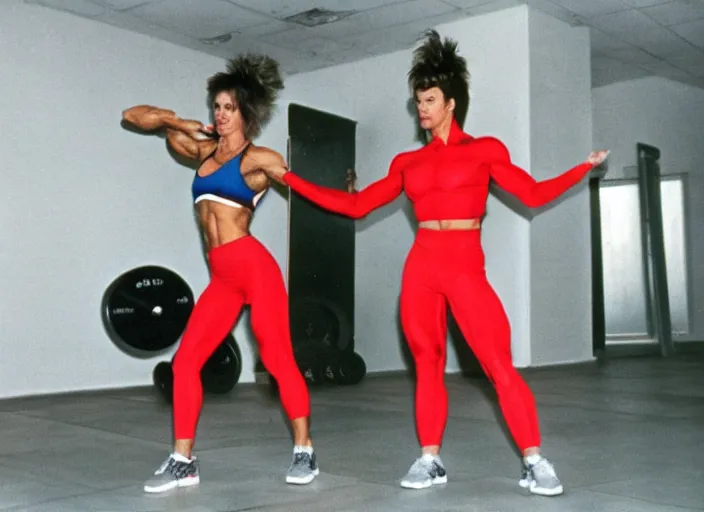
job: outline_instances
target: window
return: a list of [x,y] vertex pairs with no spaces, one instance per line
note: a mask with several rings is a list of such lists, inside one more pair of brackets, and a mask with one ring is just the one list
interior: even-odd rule
[[[649,322],[647,277],[643,249],[639,191],[637,181],[633,180],[603,182],[600,192],[606,335],[607,339],[630,338],[650,338]],[[661,199],[670,309],[673,334],[685,333],[689,331],[686,236],[685,232],[684,179],[677,175],[666,175],[661,179]]]

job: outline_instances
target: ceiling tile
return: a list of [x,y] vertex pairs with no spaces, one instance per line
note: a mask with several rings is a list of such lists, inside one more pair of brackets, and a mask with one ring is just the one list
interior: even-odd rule
[[696,48],[692,48],[690,52],[684,52],[668,57],[668,62],[669,62],[676,67],[699,77],[704,77],[704,51],[700,50]]
[[648,32],[647,31],[662,29],[662,27],[650,18],[636,10],[631,10],[612,14],[595,17],[587,20],[588,25],[592,26],[604,32],[618,37],[625,40],[624,34]]
[[136,6],[146,4],[150,2],[150,0],[91,0],[93,3],[105,6],[118,11],[127,10],[136,7]]
[[631,44],[611,35],[590,26],[590,34],[591,48],[593,53],[608,53],[612,50],[619,49],[624,49],[635,48]]
[[699,20],[686,23],[684,23],[670,27],[674,31],[679,35],[700,48],[704,48],[704,20]]
[[593,87],[598,87],[622,81],[631,80],[647,76],[651,76],[653,73],[637,66],[626,64],[620,61],[603,57],[593,58],[591,63],[592,81]]
[[173,44],[210,54],[214,54],[212,47],[205,45],[196,39],[179,33],[167,28],[154,24],[130,14],[130,11],[111,11],[98,20],[113,26],[128,30],[151,37],[155,39],[169,42]]
[[310,55],[305,52],[300,52],[291,48],[284,48],[276,46],[264,41],[232,37],[234,38],[230,41],[212,48],[219,55],[225,58],[231,58],[241,53],[248,52],[264,53],[269,55],[280,63],[282,69],[287,73],[299,72],[310,68],[303,65],[307,59],[314,65],[316,60]]
[[429,29],[443,24],[450,23],[462,18],[461,12],[456,11],[446,12],[446,13],[421,19],[395,27],[399,34],[398,39],[404,43],[404,47],[409,48],[415,46],[423,36],[424,33]]
[[551,0],[552,2],[561,6],[581,16],[588,18],[622,11],[631,9],[633,8],[622,0]]
[[335,41],[335,40],[318,37],[302,37],[298,36],[286,37],[286,35],[290,33],[286,32],[267,38],[267,42],[280,47],[289,48],[295,48],[296,51],[303,52],[313,55],[327,55],[352,49],[354,45],[350,42],[342,40]]
[[427,29],[439,25],[456,20],[456,14],[453,12],[408,23],[347,36],[340,40],[351,44],[355,47],[372,55],[379,55],[413,47],[419,40]]
[[429,29],[432,25],[430,20],[438,16],[454,13],[462,14],[460,10],[443,2],[436,0],[411,0],[406,2],[393,4],[388,6],[359,13],[337,22],[312,28],[319,37],[337,38],[367,32],[371,30],[395,26],[416,21],[420,21],[426,24]]
[[586,20],[588,24],[606,33],[617,37],[657,56],[664,57],[686,50],[687,43],[670,30],[657,23],[647,16],[637,10],[631,10],[597,17]]
[[320,63],[319,68],[362,60],[371,57],[372,55],[364,51],[352,48],[353,49],[344,50],[330,54],[318,54],[317,59]]
[[668,3],[674,0],[622,0],[626,3],[636,8],[640,8],[652,6],[654,5]]
[[442,0],[446,3],[462,9],[472,8],[473,7],[495,3],[495,0]]
[[[27,4],[41,5],[96,20],[208,54],[228,58],[244,51],[264,52],[277,59],[286,74],[308,71],[413,47],[426,29],[445,23],[524,4],[572,25],[584,24],[590,27],[592,55],[592,79],[595,86],[657,74],[681,82],[704,87],[704,0],[359,0],[352,2],[345,0],[73,0],[25,0]],[[309,28],[280,19],[313,8],[347,11],[353,8],[359,11],[335,23]],[[231,33],[231,40],[217,45],[208,45],[199,40]]]
[[315,1],[311,0],[226,0],[230,3],[273,16],[280,19],[306,11],[315,8],[336,11],[350,11],[348,10],[361,11],[386,6],[397,3],[402,3],[406,0],[354,0],[354,2],[347,0],[319,0]]
[[581,24],[579,15],[565,8],[560,6],[549,0],[527,0],[527,4],[531,7],[548,15],[574,26],[575,25]]
[[378,29],[364,33],[346,36],[340,40],[352,45],[355,48],[365,52],[371,55],[379,55],[396,51],[409,47],[414,43],[405,41],[413,35],[415,40],[421,36],[421,32],[413,34],[404,26],[381,29]]
[[649,63],[655,60],[662,60],[636,47],[631,47],[629,48],[615,49],[608,52],[609,57],[637,65]]
[[526,0],[494,0],[494,1],[481,4],[474,7],[470,7],[463,10],[464,12],[468,13],[472,16],[476,16],[514,7],[526,4]]
[[311,28],[289,23],[290,29],[261,35],[258,38],[271,44],[282,47],[293,47],[301,41],[313,38],[317,36],[316,32]]
[[692,21],[700,19],[704,19],[704,2],[700,1],[695,2],[689,1],[676,1],[647,8],[640,10],[645,14],[659,23],[669,26]]
[[655,74],[674,80],[679,81],[694,77],[692,74],[676,67],[665,61],[654,61],[654,63],[642,65],[643,68],[653,72]]
[[684,79],[680,80],[681,82],[686,84],[704,89],[704,78],[699,78],[693,77],[689,79]]
[[677,58],[672,58],[669,62],[673,63],[673,66],[683,71],[688,73],[693,76],[699,78],[704,78],[704,59],[703,59],[696,63],[691,62]]
[[87,0],[74,0],[69,3],[64,0],[25,0],[25,3],[43,6],[72,14],[76,14],[83,17],[95,18],[105,14],[107,11],[105,7],[97,5]]
[[223,0],[169,0],[165,3],[161,2],[151,3],[134,8],[129,12],[152,23],[172,28],[183,34],[198,38],[208,38],[233,32],[239,29],[269,22],[270,18],[236,6]]
[[271,19],[265,23],[242,28],[236,30],[236,34],[246,37],[261,38],[266,38],[271,35],[296,29],[303,29],[307,28],[296,24],[272,19]]

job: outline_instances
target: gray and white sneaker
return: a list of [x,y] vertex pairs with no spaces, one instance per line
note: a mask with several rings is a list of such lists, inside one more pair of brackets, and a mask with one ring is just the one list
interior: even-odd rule
[[523,463],[522,477],[518,484],[522,487],[528,489],[535,494],[545,496],[556,496],[563,493],[563,487],[557,476],[553,466],[547,459],[540,455],[531,460],[531,457],[524,458]]
[[294,451],[292,462],[287,472],[286,478],[286,482],[290,484],[295,484],[302,485],[310,483],[319,473],[319,468],[317,464],[315,452],[308,453],[307,451]]
[[195,485],[200,482],[199,475],[199,464],[194,456],[190,461],[179,455],[175,454],[171,454],[148,481],[144,485],[144,491],[150,493],[155,493],[164,492],[177,487],[185,487]]
[[414,489],[422,489],[438,484],[443,484],[447,482],[447,474],[439,457],[428,454],[424,454],[413,463],[408,472],[401,481],[401,486],[405,488]]

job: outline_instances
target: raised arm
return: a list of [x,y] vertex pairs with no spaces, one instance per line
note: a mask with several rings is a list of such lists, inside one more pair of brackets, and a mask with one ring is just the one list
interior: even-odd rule
[[296,192],[324,209],[356,219],[366,216],[372,211],[390,202],[399,196],[403,189],[403,181],[400,167],[397,156],[393,161],[387,176],[373,183],[359,192],[352,193],[319,186],[307,181],[291,172],[286,172],[283,176],[283,182]]
[[514,195],[528,207],[535,208],[545,205],[557,198],[583,179],[594,166],[600,164],[607,156],[608,152],[592,153],[587,161],[553,178],[541,181],[537,181],[524,170],[512,164],[508,150],[499,140],[493,138],[486,141],[486,159],[490,167],[490,175],[501,188]]
[[212,134],[212,127],[205,125],[199,121],[182,119],[170,110],[147,105],[138,105],[122,111],[122,119],[144,130],[150,131],[165,128],[168,142],[174,150],[183,156],[197,160],[202,160],[203,156],[211,152],[216,142],[210,138]]

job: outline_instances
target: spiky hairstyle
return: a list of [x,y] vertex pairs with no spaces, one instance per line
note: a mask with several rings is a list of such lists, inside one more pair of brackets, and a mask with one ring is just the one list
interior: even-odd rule
[[218,73],[209,78],[207,82],[207,88],[210,101],[214,101],[215,96],[221,92],[226,91],[232,94],[239,107],[245,126],[245,135],[248,140],[252,140],[260,134],[262,126],[270,119],[272,107],[278,97],[278,92],[285,88],[280,74],[278,62],[267,55],[247,53],[233,58],[228,62],[227,71]]
[[414,94],[435,87],[441,88],[446,100],[456,99],[455,117],[462,127],[469,103],[469,82],[470,76],[467,66],[466,59],[458,54],[458,43],[446,37],[443,42],[437,30],[427,30],[424,35],[425,41],[413,51],[412,66],[408,74],[409,84]]

